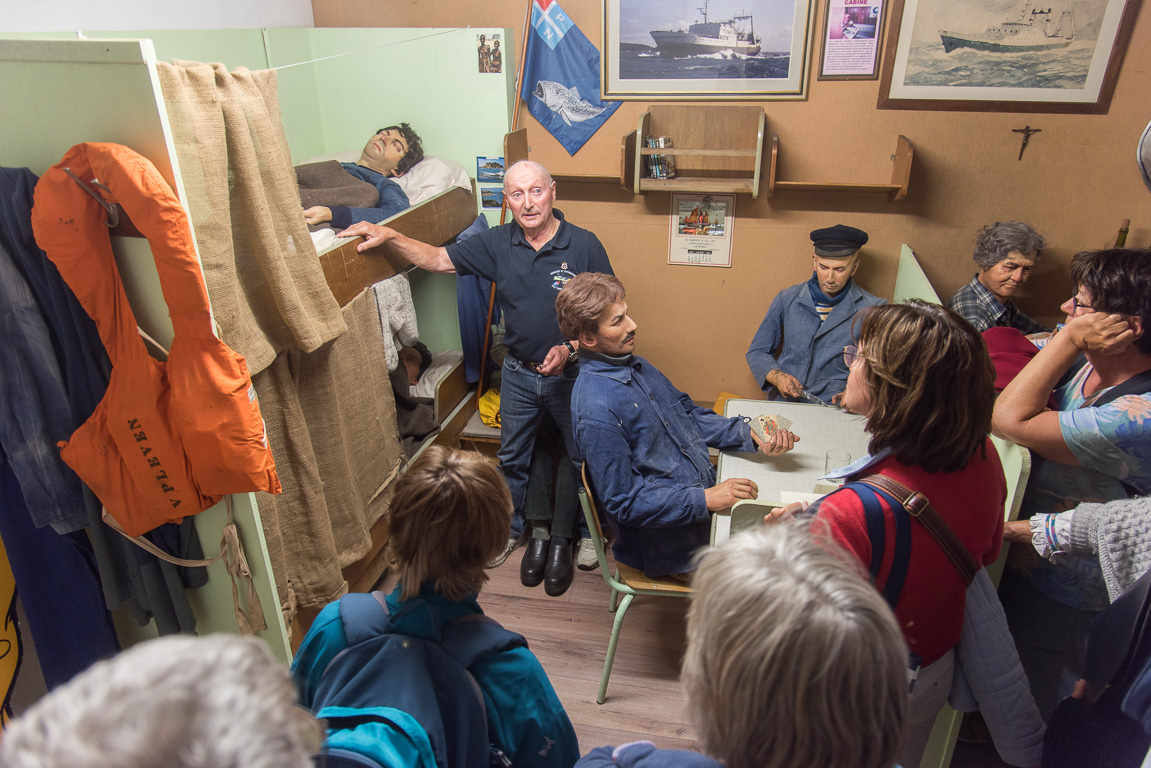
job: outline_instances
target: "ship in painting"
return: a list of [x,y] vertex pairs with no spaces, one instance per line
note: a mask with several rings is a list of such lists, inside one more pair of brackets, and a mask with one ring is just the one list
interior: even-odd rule
[[1053,21],[1051,8],[1043,9],[1033,7],[1031,0],[1026,1],[1018,19],[1005,21],[989,28],[984,33],[965,33],[942,30],[938,31],[947,54],[959,48],[967,48],[981,51],[1002,53],[1023,52],[1033,52],[1064,48],[1070,46],[1074,39],[1074,27],[1071,10],[1062,11],[1057,22]]
[[755,35],[751,15],[739,15],[723,21],[714,21],[708,19],[708,0],[704,0],[703,7],[698,9],[702,16],[701,22],[691,24],[686,32],[681,30],[656,30],[650,32],[661,57],[679,58],[704,54],[714,54],[728,51],[745,56],[754,56],[760,52],[760,38]]

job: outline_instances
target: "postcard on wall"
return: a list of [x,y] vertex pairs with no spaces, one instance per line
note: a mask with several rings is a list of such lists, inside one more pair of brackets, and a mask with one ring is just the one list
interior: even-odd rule
[[483,73],[502,73],[502,64],[503,52],[501,48],[501,33],[496,33],[477,34],[478,72]]
[[503,157],[477,157],[477,173],[476,178],[478,183],[501,183],[502,185],[505,169],[505,161]]
[[489,209],[498,209],[502,207],[503,203],[503,187],[481,187],[480,190],[482,208]]
[[695,195],[673,194],[670,221],[670,237],[669,264],[726,267],[731,267],[732,233],[734,225],[734,195]]
[[827,0],[827,12],[824,35],[819,79],[878,78],[877,66],[882,17],[883,0]]

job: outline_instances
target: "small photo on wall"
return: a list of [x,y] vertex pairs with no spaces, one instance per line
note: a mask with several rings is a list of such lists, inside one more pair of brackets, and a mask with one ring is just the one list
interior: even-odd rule
[[478,69],[479,73],[502,73],[502,63],[503,51],[501,43],[501,33],[484,33],[477,35]]
[[480,190],[482,204],[482,208],[487,209],[498,209],[502,207],[503,201],[503,191],[502,187],[482,187]]
[[480,183],[498,183],[502,184],[505,170],[505,162],[503,157],[477,157],[477,181]]

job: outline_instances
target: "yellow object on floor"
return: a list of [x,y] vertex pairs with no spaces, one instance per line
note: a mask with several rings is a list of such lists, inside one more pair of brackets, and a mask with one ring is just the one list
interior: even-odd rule
[[501,425],[500,420],[500,394],[499,390],[495,388],[491,388],[480,397],[478,403],[478,408],[482,422],[486,426],[498,429]]

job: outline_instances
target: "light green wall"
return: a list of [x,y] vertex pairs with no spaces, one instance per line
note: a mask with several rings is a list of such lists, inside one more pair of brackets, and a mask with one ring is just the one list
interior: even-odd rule
[[[180,59],[224,63],[228,68],[277,69],[277,82],[282,118],[294,162],[299,163],[315,156],[360,149],[378,127],[408,121],[422,138],[426,154],[459,162],[474,179],[477,157],[502,156],[502,140],[509,127],[513,101],[515,62],[508,54],[502,75],[477,72],[476,35],[498,31],[508,41],[510,29],[473,29],[285,28],[258,30],[153,30],[84,32],[91,39],[151,38],[159,61]],[[422,340],[433,350],[460,348],[454,277],[415,272],[411,282]],[[76,32],[5,34],[10,37],[74,39]],[[25,130],[7,117],[5,130]],[[498,224],[498,211],[488,214],[489,223]],[[58,156],[43,158],[43,168],[55,162]],[[105,95],[96,90],[88,98],[99,99]]]
[[[0,102],[6,106],[4,130],[0,132],[0,165],[27,166],[39,175],[58,162],[72,145],[87,141],[107,141],[128,145],[152,161],[163,176],[180,188],[163,128],[165,120],[151,43],[146,40],[123,41],[61,40],[59,35],[54,42],[0,39]],[[282,622],[263,531],[252,494],[233,495],[233,515],[269,626],[258,634],[284,663],[291,659],[288,637]],[[150,250],[143,239],[113,237],[112,242],[127,294],[139,324],[164,344],[171,340],[171,325]],[[231,583],[223,560],[208,567],[208,584],[188,593],[200,632],[236,632]],[[197,515],[197,531],[207,556],[215,555],[227,515],[222,504]],[[147,636],[150,629],[119,635],[124,646]]]

